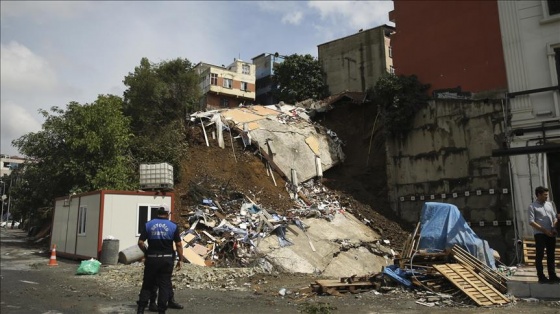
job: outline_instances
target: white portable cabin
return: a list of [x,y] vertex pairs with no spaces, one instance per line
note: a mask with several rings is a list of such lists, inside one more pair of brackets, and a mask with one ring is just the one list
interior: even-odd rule
[[160,204],[168,205],[173,215],[174,194],[169,192],[122,191],[101,190],[76,195],[61,197],[55,199],[52,228],[51,245],[56,245],[56,252],[58,256],[76,259],[100,258],[103,240],[111,236],[119,241],[119,251],[137,244],[141,229],[145,223],[155,217]]

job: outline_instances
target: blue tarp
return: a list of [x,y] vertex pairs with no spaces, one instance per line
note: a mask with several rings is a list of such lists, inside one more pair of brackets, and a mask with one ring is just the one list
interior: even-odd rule
[[469,226],[456,206],[451,204],[432,202],[426,202],[423,206],[420,219],[421,229],[418,249],[423,249],[429,252],[436,252],[451,248],[455,243],[459,245],[492,269],[496,268],[492,250],[486,241],[479,238]]

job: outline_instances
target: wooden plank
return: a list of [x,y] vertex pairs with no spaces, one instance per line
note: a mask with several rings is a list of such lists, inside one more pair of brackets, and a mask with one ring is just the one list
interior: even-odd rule
[[206,231],[202,231],[202,233],[204,233],[211,241],[215,242],[219,242],[218,240],[211,235]]
[[496,289],[503,293],[507,292],[507,278],[493,269],[489,267],[460,246],[458,245],[454,245],[451,252],[452,256],[460,263],[464,266],[468,266],[473,268],[474,272],[480,275],[486,280],[490,282]]
[[322,286],[331,288],[332,287],[339,287],[360,286],[372,286],[372,283],[368,281],[357,281],[350,283],[345,283],[347,282],[341,283],[340,281],[336,280],[316,280],[316,283]]
[[201,266],[207,266],[204,259],[193,250],[192,248],[188,247],[183,249],[183,255],[190,263]]
[[196,253],[201,256],[205,256],[208,252],[210,250],[206,247],[199,244],[195,244],[193,248],[192,246],[192,250]]
[[509,303],[509,300],[500,292],[478,275],[471,269],[467,268],[460,264],[443,264],[441,265],[434,265],[433,267],[470,298],[479,305],[483,306],[495,304],[502,304]]
[[194,238],[195,240],[196,236],[192,234],[187,234],[187,235],[183,237],[183,241],[187,243],[190,243]]

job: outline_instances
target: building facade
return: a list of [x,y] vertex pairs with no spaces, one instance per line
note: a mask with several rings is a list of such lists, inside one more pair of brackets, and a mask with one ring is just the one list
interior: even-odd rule
[[0,178],[4,177],[5,176],[9,176],[13,170],[17,168],[26,161],[24,160],[26,159],[16,156],[0,155]]
[[444,90],[475,93],[494,91],[505,92],[507,83],[500,31],[497,1],[414,1],[394,0],[394,10],[389,13],[390,20],[396,24],[396,32],[391,38],[393,61],[396,75],[416,75],[422,83],[431,85],[430,92]]
[[558,204],[560,199],[560,95],[559,91],[560,71],[560,1],[497,1],[498,7],[508,85],[507,109],[512,118],[509,127],[508,148],[497,152],[510,157],[512,181],[515,198],[515,208],[518,228],[522,237],[532,237],[532,231],[527,222],[526,210],[534,198],[534,191],[537,186],[545,186],[550,188],[550,198]]
[[[407,1],[395,0],[390,19],[396,23],[396,33],[391,37],[395,70],[397,75],[417,75],[420,81],[431,85],[431,92],[435,99],[432,111],[450,110],[434,122],[435,128],[416,128],[407,136],[408,147],[433,145],[444,142],[435,136],[413,141],[413,136],[438,130],[442,135],[450,136],[452,128],[443,127],[447,118],[455,116],[454,121],[469,136],[472,144],[464,147],[469,172],[477,171],[478,175],[471,174],[463,179],[447,171],[453,167],[443,165],[437,170],[442,174],[428,173],[433,176],[429,181],[442,180],[449,183],[444,186],[440,200],[458,205],[475,230],[501,251],[516,252],[517,241],[533,235],[527,220],[527,209],[534,197],[534,189],[540,185],[549,187],[551,199],[560,198],[560,111],[559,103],[560,43],[560,6],[558,1]],[[431,182],[420,192],[421,174],[428,166],[411,166],[407,173],[401,160],[392,170],[397,182],[392,200],[398,209],[412,215],[414,206],[419,194],[428,192],[437,200],[438,191]],[[440,152],[447,162],[454,162],[449,156],[462,150],[461,140],[455,138],[445,150]],[[417,151],[398,145],[394,155],[414,155]],[[431,112],[417,115],[416,124],[430,116]],[[461,186],[465,186],[464,196],[466,201],[460,200]],[[471,198],[475,190],[478,197]],[[471,98],[471,104],[463,98]],[[413,163],[423,160],[417,157]]]
[[200,76],[200,86],[202,94],[200,105],[202,109],[210,110],[215,109],[236,107],[240,105],[245,105],[254,104],[256,92],[255,85],[255,65],[235,58],[233,63],[226,67],[200,62],[195,66],[195,70]]
[[393,67],[391,53],[390,37],[394,30],[393,26],[383,25],[378,27],[366,30],[361,30],[355,34],[318,45],[318,59],[326,76],[326,82],[332,95],[346,91],[357,92],[364,92],[369,88],[374,87],[379,78],[388,73],[393,73]]
[[275,66],[283,61],[283,57],[277,54],[263,53],[251,59],[256,69],[256,104],[265,106],[277,104],[279,100],[275,98],[274,93],[277,88],[273,81]]

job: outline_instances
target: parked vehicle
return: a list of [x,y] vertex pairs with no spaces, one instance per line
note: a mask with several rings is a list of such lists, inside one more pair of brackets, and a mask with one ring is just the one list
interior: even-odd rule
[[11,221],[12,220],[8,221],[4,221],[0,223],[0,227],[5,228],[18,228],[20,223],[21,222],[15,221]]

